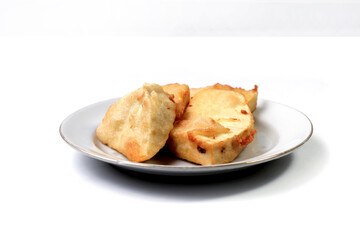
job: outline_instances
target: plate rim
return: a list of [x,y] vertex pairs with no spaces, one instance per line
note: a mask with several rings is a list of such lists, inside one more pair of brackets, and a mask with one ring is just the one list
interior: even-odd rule
[[[174,171],[178,170],[191,171],[197,171],[218,169],[218,170],[227,168],[238,167],[244,167],[267,162],[285,156],[300,147],[308,141],[311,137],[313,133],[313,124],[309,117],[301,111],[285,104],[266,99],[258,99],[258,100],[271,103],[280,105],[293,110],[299,113],[305,117],[310,124],[310,131],[305,139],[301,142],[293,147],[267,157],[259,158],[254,159],[249,161],[233,162],[223,164],[213,165],[205,165],[183,166],[162,165],[151,163],[133,162],[129,160],[127,161],[119,161],[119,159],[106,156],[101,156],[97,155],[78,146],[70,141],[64,134],[62,129],[64,124],[68,120],[77,114],[87,109],[95,106],[100,105],[106,102],[115,101],[121,97],[113,98],[101,101],[88,105],[77,110],[66,117],[61,123],[59,127],[59,132],[63,140],[72,147],[81,152],[93,158],[119,166],[129,167],[133,167],[145,169],[166,170]],[[182,159],[180,160],[187,161]]]

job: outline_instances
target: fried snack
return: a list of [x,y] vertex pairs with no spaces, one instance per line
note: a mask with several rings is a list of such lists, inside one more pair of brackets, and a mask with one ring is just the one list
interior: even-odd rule
[[236,91],[232,91],[213,88],[206,88],[197,92],[191,100],[181,120],[176,122],[171,132],[167,143],[171,151],[180,158],[202,165],[212,165],[232,162],[246,146],[253,141],[255,133],[253,116],[244,96]]
[[189,85],[182,84],[182,85],[175,83],[176,84],[172,84],[164,85],[163,87],[164,91],[170,94],[174,95],[174,101],[176,105],[176,120],[182,119],[181,118],[185,110],[188,105],[190,98],[190,90],[188,86]]
[[243,95],[245,95],[244,96],[251,111],[252,112],[256,109],[258,92],[258,87],[259,86],[255,85],[254,89],[250,90],[246,90],[241,88],[234,88],[228,85],[225,85],[217,83],[217,84],[203,88],[194,88],[190,89],[190,96],[191,98],[195,96],[201,90],[210,88],[217,89],[228,90],[237,92]]
[[123,154],[130,160],[136,162],[141,162],[152,158],[165,144],[167,140],[174,123],[175,117],[175,104],[171,96],[164,91],[162,87],[156,84],[144,84],[143,87],[123,97],[111,106],[108,110],[105,116],[96,131],[96,136],[100,141]]

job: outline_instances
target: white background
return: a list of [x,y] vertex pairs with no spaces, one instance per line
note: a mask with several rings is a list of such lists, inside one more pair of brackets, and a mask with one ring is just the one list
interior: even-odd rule
[[[358,137],[359,133],[358,94],[360,75],[360,37],[223,37],[228,36],[352,36],[360,34],[360,9],[358,1],[174,1],[41,1],[0,1],[0,81],[1,134],[0,189],[0,239],[267,239],[360,239],[358,227],[360,214]],[[63,119],[80,108],[99,101],[121,96],[141,86],[145,82],[163,84],[177,82],[199,87],[219,82],[246,88],[259,84],[259,97],[283,103],[304,112],[314,123],[313,137],[303,146],[287,157],[243,171],[222,176],[199,179],[172,179],[126,172],[78,153],[61,139],[58,129]]]
[[[357,113],[360,54],[359,38],[132,38],[16,37],[1,39],[0,49],[1,109],[1,163],[0,174],[1,194],[0,217],[1,225],[0,238],[5,239],[174,239],[195,238],[218,239],[262,239],[272,237],[279,239],[329,238],[358,239],[359,207],[359,173],[360,164],[358,153],[359,118]],[[160,83],[179,82],[195,87],[221,82],[237,86],[251,87],[255,84],[259,84],[259,97],[283,103],[303,111],[314,123],[314,133],[310,141],[288,157],[271,162],[253,170],[202,182],[192,182],[186,179],[174,181],[164,178],[151,178],[124,172],[78,153],[61,139],[57,128],[66,116],[80,108],[98,101],[120,96],[141,86],[144,81]]]
[[84,35],[99,36],[105,35],[118,36],[138,35],[157,36],[244,36],[261,36],[265,35],[278,36],[347,36],[360,35],[360,0],[355,0],[0,0],[0,35],[55,35],[80,36]]

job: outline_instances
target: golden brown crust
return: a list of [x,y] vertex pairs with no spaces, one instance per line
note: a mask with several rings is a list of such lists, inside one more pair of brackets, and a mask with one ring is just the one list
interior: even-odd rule
[[176,122],[168,140],[168,145],[170,149],[176,156],[201,165],[209,165],[227,163],[232,161],[254,138],[255,131],[253,118],[244,96],[233,91],[228,91],[228,89],[207,88],[199,91],[190,101],[189,107],[186,110],[181,120]]
[[147,157],[143,156],[142,156],[138,153],[140,153],[140,145],[134,140],[128,140],[125,142],[125,146],[127,150],[126,154],[128,157],[130,159],[135,162],[139,162],[144,161],[142,160]]
[[214,85],[203,88],[194,88],[190,89],[190,98],[192,98],[199,92],[204,89],[210,89],[208,88],[224,90],[234,91],[243,95],[244,96],[251,111],[251,112],[255,111],[257,103],[258,90],[258,86],[256,85],[255,84],[254,89],[250,90],[246,90],[242,88],[235,88],[225,84],[216,83]]
[[199,89],[189,89],[188,85],[172,84],[161,86],[154,84],[146,84],[141,88],[125,96],[109,108],[96,131],[96,136],[101,142],[122,153],[130,160],[136,162],[141,162],[151,158],[164,146],[166,141],[171,151],[179,157],[198,164],[207,165],[219,164],[231,162],[243,150],[245,146],[252,142],[256,133],[253,117],[251,113],[256,107],[258,87],[248,91],[241,88],[234,88],[228,85],[217,84]]
[[173,96],[173,100],[176,105],[176,120],[182,119],[181,118],[185,110],[188,105],[190,98],[190,90],[188,86],[189,85],[174,83],[176,84],[168,84],[163,86],[164,91]]
[[175,104],[172,100],[172,97],[163,90],[161,86],[154,84],[144,84],[144,86],[125,96],[109,107],[108,111],[96,131],[97,138],[103,143],[125,155],[130,160],[136,162],[141,162],[149,159],[155,155],[166,143],[169,133],[173,127],[175,116]]

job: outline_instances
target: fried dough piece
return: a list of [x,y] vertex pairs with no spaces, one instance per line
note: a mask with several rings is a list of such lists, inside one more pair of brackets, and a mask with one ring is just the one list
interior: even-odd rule
[[201,90],[210,88],[217,89],[228,90],[237,92],[243,95],[245,95],[244,96],[251,111],[252,112],[256,109],[258,92],[258,87],[259,86],[255,85],[254,89],[250,90],[246,90],[241,88],[234,88],[228,85],[225,85],[217,83],[217,84],[203,88],[194,88],[190,89],[190,96],[191,98],[195,96]]
[[181,118],[185,110],[188,105],[190,98],[190,90],[188,86],[189,85],[182,84],[182,85],[175,83],[176,84],[172,84],[164,85],[163,87],[164,91],[170,94],[174,95],[174,101],[176,105],[176,120],[182,119]]
[[234,160],[244,148],[248,144],[253,141],[256,131],[254,128],[254,121],[250,109],[244,96],[239,92],[213,88],[207,88],[197,92],[191,100],[181,120],[176,122],[169,136],[168,143],[169,148],[176,156],[201,165],[211,165],[228,163]]
[[123,154],[130,160],[136,162],[141,162],[152,158],[165,144],[167,140],[174,123],[175,117],[175,104],[171,96],[164,91],[162,87],[156,84],[144,84],[143,87],[123,97],[110,107],[107,112],[101,123],[96,130],[96,136],[100,141]]

